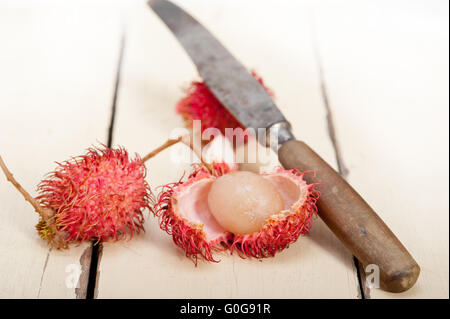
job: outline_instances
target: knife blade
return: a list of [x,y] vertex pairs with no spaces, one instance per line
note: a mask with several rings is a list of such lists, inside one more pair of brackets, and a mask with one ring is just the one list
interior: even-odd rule
[[179,7],[168,1],[151,1],[151,7],[166,24],[182,45],[196,66],[201,77],[213,93],[230,112],[244,127],[253,129],[256,135],[259,127],[268,129],[276,123],[288,123],[265,90],[246,68],[227,50],[223,46],[212,34],[192,17]]
[[[304,142],[296,140],[290,130],[289,124],[265,90],[253,77],[209,31],[191,16],[178,6],[166,0],[152,0],[148,3],[153,10],[169,28],[191,58],[208,87],[216,97],[236,118],[241,124],[258,132],[258,128],[277,129],[277,150],[280,163],[287,169],[295,168],[301,171],[314,170],[316,176],[306,175],[305,179],[310,183],[318,183],[322,185],[321,196],[317,202],[319,216],[350,251],[362,262],[363,266],[374,265],[379,269],[381,288],[393,292],[401,292],[413,287],[420,273],[420,267],[404,246],[375,212],[355,190],[328,164]],[[258,138],[260,142],[267,140]]]

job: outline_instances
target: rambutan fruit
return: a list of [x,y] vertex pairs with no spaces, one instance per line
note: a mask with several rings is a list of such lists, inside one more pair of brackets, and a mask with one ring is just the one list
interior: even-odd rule
[[90,148],[86,154],[58,164],[57,169],[49,174],[38,186],[38,195],[35,199],[28,194],[13,177],[0,157],[1,167],[7,177],[33,206],[40,215],[40,220],[36,227],[39,236],[57,248],[67,248],[70,243],[80,243],[93,240],[97,242],[114,241],[128,237],[143,230],[144,217],[142,213],[143,209],[150,207],[151,193],[145,178],[146,174],[146,168],[143,161],[138,156],[134,159],[130,159],[126,150],[122,148],[115,149],[104,147],[102,148]]
[[[228,138],[234,138],[225,131],[226,127],[233,129],[238,128],[242,129],[238,132],[235,132],[236,145],[246,142],[248,134],[244,131],[246,130],[227,109],[222,104],[213,94],[204,82],[193,81],[186,91],[186,96],[179,101],[176,106],[176,112],[182,116],[185,122],[187,127],[192,128],[194,120],[201,120],[201,132],[202,132],[209,128],[218,128],[222,134]],[[273,96],[272,91],[264,85],[262,78],[253,71],[252,74],[265,88],[269,95]]]
[[160,221],[160,227],[172,236],[174,243],[185,250],[186,256],[192,258],[196,264],[199,257],[207,261],[217,261],[213,255],[213,251],[229,249],[238,253],[242,257],[264,258],[273,256],[297,240],[299,236],[307,233],[311,227],[313,218],[317,214],[316,201],[320,194],[315,188],[315,184],[307,184],[303,178],[304,174],[296,170],[287,170],[279,169],[272,173],[258,174],[244,171],[230,170],[226,164],[216,164],[210,170],[203,166],[198,166],[185,182],[179,182],[163,186],[155,205],[154,212]]

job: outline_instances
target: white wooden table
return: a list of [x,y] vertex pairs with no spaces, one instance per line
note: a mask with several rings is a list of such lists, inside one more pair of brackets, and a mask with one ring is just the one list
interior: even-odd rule
[[[365,298],[449,298],[449,280],[448,111],[448,3],[444,1],[282,1],[178,0],[180,4],[208,27],[247,66],[258,71],[276,94],[277,103],[293,126],[295,135],[303,139],[345,176],[396,233],[421,266],[422,272],[417,284],[404,294],[392,294],[360,285],[353,257],[318,218],[311,233],[274,258],[260,262],[223,255],[219,264],[200,263],[196,268],[159,228],[156,219],[147,212],[146,232],[130,241],[104,244],[99,260],[95,298],[361,298],[361,289]],[[173,128],[182,126],[182,120],[174,113],[174,105],[183,93],[181,89],[198,76],[194,66],[168,30],[143,1],[0,1],[0,153],[15,176],[32,194],[43,175],[55,168],[55,163],[83,153],[87,147],[112,140],[113,146],[123,145],[132,153],[144,154],[165,141]],[[33,229],[39,217],[5,179],[0,179],[0,298],[86,298],[92,247],[86,244],[65,251],[50,250]],[[148,183],[153,187],[176,180],[188,166],[170,163],[168,151],[149,161]],[[112,134],[108,137],[113,105],[115,109]],[[81,275],[77,289],[73,284],[79,268]]]

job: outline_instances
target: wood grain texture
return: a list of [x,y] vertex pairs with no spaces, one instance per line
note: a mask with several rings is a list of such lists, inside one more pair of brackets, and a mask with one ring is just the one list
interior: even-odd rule
[[[184,256],[184,252],[173,244],[171,237],[160,230],[156,219],[150,215],[146,223],[146,233],[128,242],[116,244],[105,244],[99,270],[98,298],[146,298],[150,297],[173,298],[237,298],[241,297],[270,298],[357,298],[359,289],[351,256],[320,220],[316,220],[310,236],[301,239],[275,258],[263,260],[243,260],[236,256],[220,255],[221,262],[217,264],[199,262],[198,268]],[[239,3],[183,1],[182,5],[216,34],[232,52],[248,66],[258,71],[276,93],[278,104],[287,117],[292,119],[295,133],[314,144],[325,158],[334,164],[334,152],[328,136],[320,85],[311,45],[309,25],[304,12],[292,11],[288,3],[276,8],[267,3],[258,3],[258,11]],[[174,128],[183,126],[181,119],[174,113],[174,106],[182,94],[182,88],[197,77],[195,68],[171,34],[155,15],[143,4],[129,8],[125,52],[113,142],[143,155],[166,140]],[[178,180],[189,165],[172,162],[171,151],[167,150],[148,162],[148,180],[153,190],[157,186]]]
[[327,3],[317,7],[313,11],[317,37],[331,108],[335,119],[336,135],[341,147],[343,160],[349,171],[348,180],[368,202],[404,244],[421,266],[422,271],[418,281],[412,289],[402,294],[391,294],[378,289],[367,290],[369,298],[448,298],[448,251],[448,214],[449,210],[448,189],[448,3],[440,1],[378,1],[374,3],[352,1],[338,4]]
[[[55,161],[62,161],[83,153],[87,147],[106,141],[119,40],[118,33],[118,21],[114,11],[46,1],[46,3],[0,3],[0,35],[1,41],[0,68],[0,154],[18,181],[34,196],[36,186],[46,173],[56,168]],[[0,298],[72,298],[83,295],[83,291],[75,292],[75,288],[66,286],[66,282],[80,264],[81,255],[91,246],[86,244],[64,251],[50,250],[38,236],[34,227],[38,220],[38,216],[31,207],[0,173],[0,288]]]
[[[291,1],[251,0],[178,0],[179,4],[196,16],[248,67],[256,70],[276,93],[276,102],[293,125],[295,135],[307,143],[335,168],[341,171],[405,245],[421,266],[422,273],[415,287],[405,293],[393,294],[365,287],[365,296],[372,298],[448,298],[448,214],[449,209],[448,184],[448,3],[444,1]],[[89,146],[106,142],[121,38],[122,18],[126,21],[125,47],[113,142],[143,156],[167,139],[174,128],[184,126],[173,109],[185,86],[198,76],[194,66],[168,30],[141,0],[81,0],[73,3],[50,0],[29,1],[0,0],[0,154],[19,182],[34,195],[37,182],[60,161],[82,153]],[[274,258],[259,262],[222,254],[220,264],[200,263],[197,269],[159,228],[155,217],[147,216],[146,232],[130,241],[105,245],[100,262],[96,295],[100,298],[211,297],[357,298],[359,289],[351,255],[320,220],[316,220],[311,233]],[[87,295],[84,285],[77,290],[66,287],[67,265],[78,265],[83,259],[84,279],[89,268],[90,245],[84,245],[65,251],[49,250],[33,230],[39,216],[0,174],[0,298],[82,298]],[[152,188],[178,179],[190,165],[172,162],[171,152],[190,154],[184,146],[177,146],[149,160],[148,180]]]

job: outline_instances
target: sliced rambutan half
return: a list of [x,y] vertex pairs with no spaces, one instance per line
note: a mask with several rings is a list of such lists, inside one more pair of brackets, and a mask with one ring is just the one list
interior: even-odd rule
[[210,188],[216,177],[228,173],[230,170],[227,164],[214,164],[212,171],[201,165],[196,167],[194,171],[188,177],[186,182],[178,182],[162,186],[155,205],[153,212],[159,219],[161,229],[171,235],[174,243],[185,251],[187,257],[191,258],[196,265],[199,257],[207,261],[217,262],[213,255],[214,251],[220,251],[226,249],[234,236],[218,224],[212,215],[208,206],[207,198]]
[[319,195],[314,184],[307,184],[303,179],[304,173],[294,170],[286,170],[280,169],[272,173],[259,175],[243,171],[232,171],[223,164],[216,164],[212,170],[200,165],[188,178],[186,182],[180,182],[163,186],[154,211],[160,219],[160,227],[171,235],[175,244],[185,250],[187,256],[193,259],[196,264],[199,256],[208,261],[217,261],[213,255],[214,251],[230,248],[231,252],[236,251],[242,257],[253,257],[258,258],[271,257],[297,240],[299,236],[307,233],[311,227],[313,218],[317,211],[315,203]]
[[[231,139],[235,139],[236,146],[247,141],[248,135],[245,130],[245,129],[236,119],[222,104],[213,94],[206,84],[203,82],[194,81],[186,90],[186,96],[179,101],[176,106],[176,112],[182,116],[185,122],[187,127],[192,128],[194,120],[201,120],[201,132],[202,132],[209,128],[218,128],[224,136]],[[272,91],[266,87],[261,77],[253,71],[252,74],[265,88],[269,95],[273,96]],[[238,128],[242,130],[234,132],[234,136],[230,136],[226,130],[228,128],[234,129]]]

